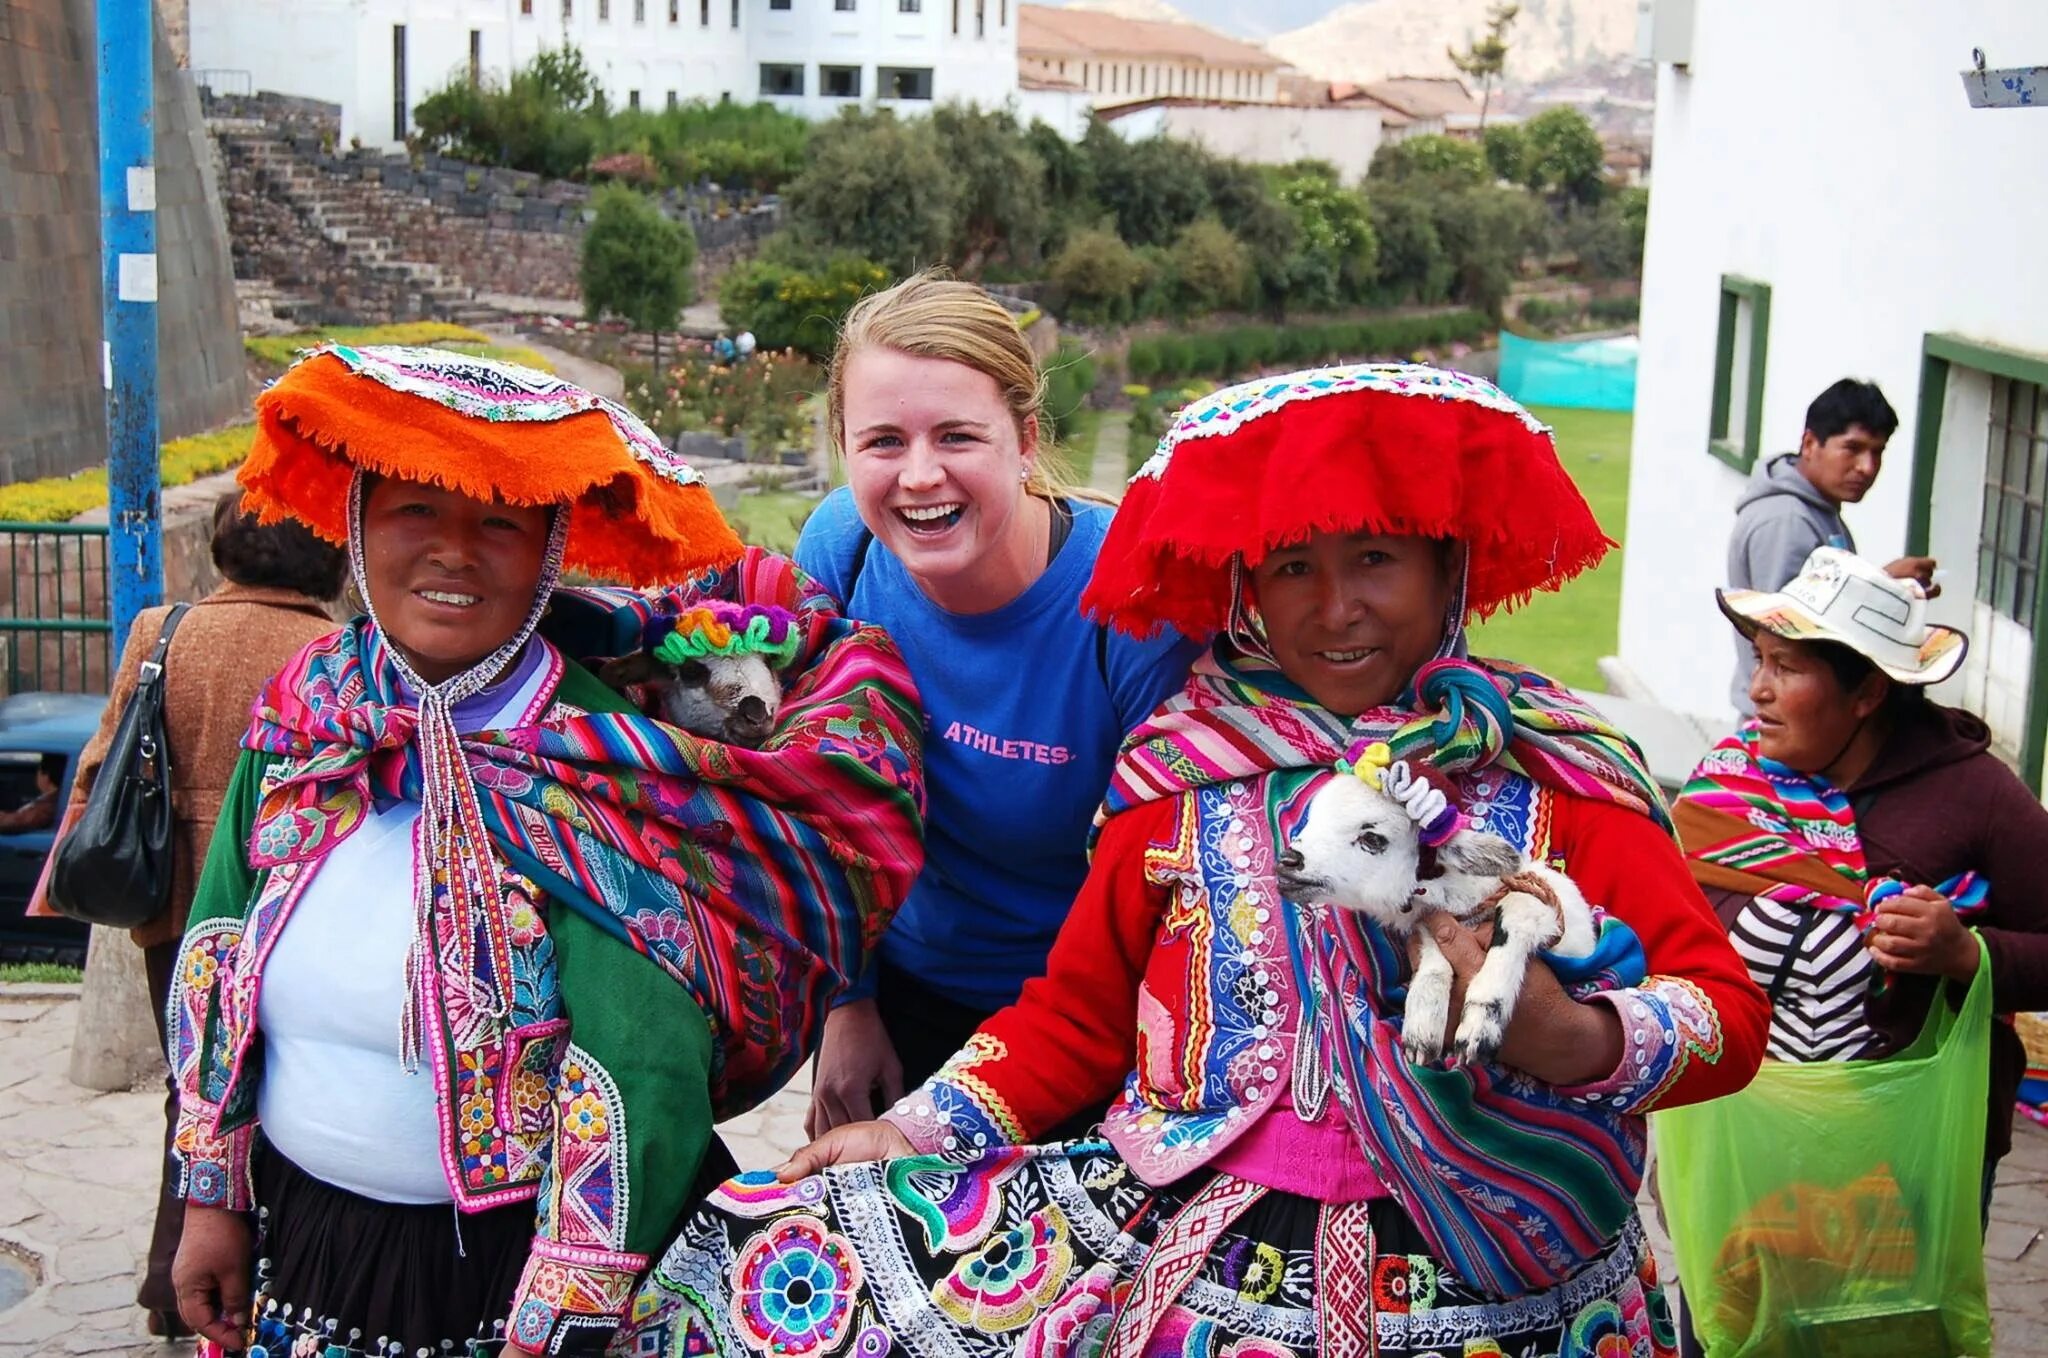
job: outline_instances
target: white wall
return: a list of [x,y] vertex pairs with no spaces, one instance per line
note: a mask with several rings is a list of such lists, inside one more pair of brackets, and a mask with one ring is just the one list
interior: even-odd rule
[[[740,25],[732,25],[735,0],[681,0],[671,24],[669,0],[645,0],[644,21],[635,21],[635,0],[610,0],[608,17],[601,17],[599,0],[575,0],[565,19],[561,0],[532,0],[532,14],[520,13],[521,0],[191,0],[192,67],[249,73],[255,87],[341,104],[343,136],[374,146],[397,146],[393,131],[393,24],[407,25],[407,110],[469,63],[471,31],[481,33],[482,66],[502,77],[546,47],[575,43],[617,107],[638,90],[642,109],[660,110],[672,90],[682,99],[754,101],[760,98],[762,62],[803,64],[806,96],[771,101],[811,117],[829,117],[851,102],[820,95],[819,64],[861,66],[862,105],[877,104],[878,67],[932,67],[934,97],[1001,107],[1016,94],[1016,3],[984,0],[982,33],[976,37],[976,0],[959,0],[960,35],[952,34],[954,0],[920,0],[920,13],[901,13],[901,0],[857,0],[854,12],[835,10],[833,0],[791,0],[790,10],[771,10],[768,0],[739,0]],[[917,112],[932,106],[923,100],[890,105]]]
[[1247,104],[1243,105],[1160,105],[1116,117],[1109,125],[1129,141],[1161,134],[1198,143],[1219,155],[1265,164],[1287,164],[1309,157],[1333,163],[1347,181],[1364,176],[1382,136],[1381,114],[1377,108]]
[[1019,121],[1027,126],[1034,121],[1043,121],[1070,141],[1079,141],[1085,134],[1095,106],[1094,96],[1085,91],[1058,89],[1051,90],[1020,88],[1014,106]]
[[[1734,650],[1713,602],[1742,477],[1707,454],[1719,276],[1739,273],[1772,285],[1761,446],[1765,455],[1795,448],[1811,397],[1844,374],[1877,380],[1903,420],[1876,487],[1846,514],[1864,555],[1889,560],[1904,548],[1923,335],[1943,331],[2048,356],[2048,254],[2039,241],[2048,201],[2048,110],[1970,110],[1959,75],[1974,44],[2005,66],[2048,61],[2048,5],[1998,0],[1922,0],[1874,5],[1865,0],[1720,0],[1699,7],[1690,70],[1660,69],[1621,625],[1621,658],[1664,705],[1704,714],[1724,714]],[[1968,628],[1977,495],[1962,459],[1943,457],[1934,531],[1950,572],[1936,617]]]

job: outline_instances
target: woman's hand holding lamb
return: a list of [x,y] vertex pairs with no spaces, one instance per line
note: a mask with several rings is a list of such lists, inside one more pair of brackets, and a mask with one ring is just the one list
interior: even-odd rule
[[[1576,1001],[1541,958],[1532,958],[1524,973],[1520,990],[1497,1055],[1498,1061],[1555,1086],[1571,1087],[1604,1079],[1616,1070],[1623,1054],[1621,1021],[1610,1005]],[[1450,1047],[1454,1027],[1463,1008],[1466,988],[1485,960],[1494,929],[1490,923],[1471,931],[1447,913],[1437,912],[1425,918],[1409,940],[1410,964],[1418,962],[1422,951],[1421,932],[1428,930],[1453,973],[1453,990],[1444,1045]]]

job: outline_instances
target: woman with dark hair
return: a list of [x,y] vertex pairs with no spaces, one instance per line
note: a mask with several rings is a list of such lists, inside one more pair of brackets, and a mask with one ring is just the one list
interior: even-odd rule
[[[1978,971],[1980,936],[1989,955],[1994,1010],[2002,1014],[2048,1008],[2048,899],[2039,888],[2041,863],[2048,862],[2048,809],[1991,750],[1992,732],[1975,714],[1936,704],[1924,692],[1960,669],[1968,642],[1960,631],[1926,622],[1923,590],[1850,553],[1823,546],[1781,592],[1722,590],[1720,607],[1754,647],[1757,664],[1749,686],[1757,717],[1705,756],[1674,809],[1693,872],[1772,1007],[1767,1055],[1783,1061],[1831,1061],[1884,1056],[1913,1042],[1943,977],[1966,983]],[[2015,1096],[2026,1058],[2011,1024],[1995,1023],[1983,1179],[1986,1203],[1998,1159],[2010,1149]]]
[[[344,555],[295,521],[264,524],[241,510],[239,489],[220,498],[214,514],[211,555],[224,583],[195,603],[174,634],[165,664],[165,728],[169,743],[174,812],[173,887],[165,913],[131,931],[142,952],[161,1045],[172,976],[203,853],[220,810],[252,703],[261,685],[304,645],[336,629],[327,608],[341,591]],[[165,1162],[146,1274],[138,1293],[151,1335],[184,1336],[169,1276],[184,1217],[169,1142],[176,1122],[176,1088],[167,1080]],[[81,753],[69,814],[81,813],[140,669],[155,645],[169,608],[144,609],[131,628],[98,732]]]

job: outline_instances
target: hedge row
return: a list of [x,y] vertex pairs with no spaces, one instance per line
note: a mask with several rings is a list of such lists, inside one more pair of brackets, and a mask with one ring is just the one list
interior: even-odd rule
[[[68,477],[48,478],[0,486],[0,522],[62,523],[108,503],[107,471],[101,465]],[[248,455],[256,426],[245,424],[161,444],[160,483],[166,487],[176,486],[238,466]]]
[[1462,310],[1421,315],[1395,316],[1321,325],[1243,326],[1224,330],[1174,335],[1140,337],[1129,344],[1125,371],[1134,381],[1145,382],[1200,376],[1233,379],[1267,366],[1312,364],[1336,360],[1358,360],[1387,355],[1405,356],[1424,347],[1479,340],[1493,327],[1478,311]]

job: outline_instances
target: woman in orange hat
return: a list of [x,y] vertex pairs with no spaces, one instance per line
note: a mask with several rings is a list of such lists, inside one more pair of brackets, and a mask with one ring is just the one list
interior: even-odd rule
[[[1687,874],[1640,753],[1572,695],[1530,670],[1465,656],[1464,622],[1588,568],[1609,545],[1558,462],[1548,431],[1490,384],[1430,368],[1370,367],[1312,371],[1226,389],[1184,411],[1118,511],[1085,601],[1112,625],[1140,632],[1165,624],[1215,641],[1184,688],[1127,743],[1102,812],[1091,873],[1040,978],[884,1120],[836,1128],[773,1175],[743,1175],[711,1195],[641,1291],[634,1338],[659,1352],[1139,1355],[1669,1354],[1671,1323],[1634,1208],[1648,1111],[1741,1088],[1760,1058],[1766,1009]],[[1593,956],[1532,967],[1495,1062],[1411,1067],[1400,1044],[1407,957],[1361,915],[1282,895],[1276,855],[1332,768],[1378,744],[1443,776],[1469,820],[1569,874],[1603,915]],[[1035,1146],[1047,1128],[1122,1087],[1097,1135]],[[1484,958],[1481,938],[1444,917],[1428,924],[1461,977]]]
[[[625,410],[538,372],[440,351],[329,346],[304,359],[259,399],[260,434],[241,476],[251,507],[346,543],[364,616],[300,653],[260,694],[196,896],[170,1008],[186,1218],[173,1278],[183,1319],[222,1348],[336,1355],[598,1353],[610,1341],[638,1275],[694,1191],[729,1168],[710,1126],[776,1089],[815,1042],[829,995],[851,978],[918,867],[915,699],[893,650],[872,631],[844,624],[786,563],[742,551],[696,476]],[[655,615],[719,590],[790,608],[804,629],[781,728],[760,751],[729,749],[643,717],[538,631],[564,568],[640,584],[700,574],[691,587],[652,595],[581,590],[568,613],[632,647]]]

